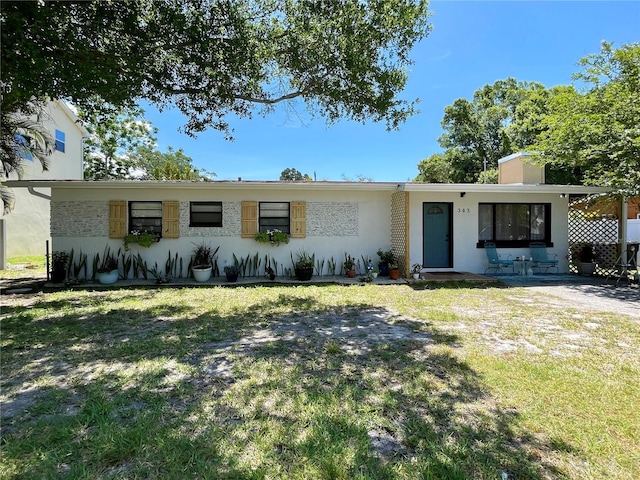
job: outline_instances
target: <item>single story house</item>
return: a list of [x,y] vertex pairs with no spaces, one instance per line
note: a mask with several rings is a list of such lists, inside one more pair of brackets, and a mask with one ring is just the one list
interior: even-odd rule
[[[301,251],[315,255],[317,262],[324,265],[322,274],[328,274],[330,262],[337,262],[339,272],[345,253],[359,260],[370,259],[377,265],[377,251],[391,249],[397,257],[403,274],[408,276],[411,265],[418,263],[428,271],[460,271],[483,273],[488,265],[484,247],[486,241],[494,241],[502,254],[527,255],[530,241],[545,241],[550,253],[558,253],[560,272],[568,272],[568,200],[571,195],[603,193],[605,188],[518,183],[500,184],[430,184],[409,182],[328,182],[232,181],[197,182],[177,181],[68,181],[9,182],[15,187],[26,186],[51,189],[51,234],[54,250],[85,252],[90,259],[109,245],[114,252],[121,248],[126,234],[145,230],[156,234],[160,240],[148,248],[130,244],[132,254],[140,254],[149,265],[164,266],[170,256],[180,255],[186,270],[194,244],[205,242],[219,249],[217,256],[220,270],[236,258],[267,257],[278,266],[280,273],[291,266],[291,255]],[[275,228],[289,232],[290,243],[275,245],[256,242],[256,232]]]

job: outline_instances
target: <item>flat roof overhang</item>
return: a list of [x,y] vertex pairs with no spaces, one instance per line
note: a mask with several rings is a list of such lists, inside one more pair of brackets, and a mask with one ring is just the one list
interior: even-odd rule
[[230,190],[263,188],[270,190],[284,189],[291,190],[319,190],[336,191],[340,190],[361,191],[398,191],[422,193],[449,193],[453,192],[478,193],[550,193],[571,195],[592,194],[603,194],[612,193],[610,188],[574,185],[523,184],[443,184],[408,182],[323,182],[245,181],[164,181],[116,180],[96,181],[74,180],[14,180],[2,182],[4,186],[14,188],[29,188],[98,189],[138,189],[142,188]]

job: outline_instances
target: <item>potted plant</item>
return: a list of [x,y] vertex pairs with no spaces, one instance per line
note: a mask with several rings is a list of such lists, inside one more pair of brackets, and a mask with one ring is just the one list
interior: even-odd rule
[[289,235],[286,233],[278,229],[271,230],[261,231],[254,236],[255,240],[261,243],[270,243],[277,246],[281,243],[289,243]]
[[239,274],[239,269],[238,265],[233,264],[235,265],[228,265],[224,267],[224,271],[228,282],[236,282],[238,278]]
[[208,244],[203,241],[201,244],[194,244],[194,249],[192,253],[191,266],[191,271],[192,269],[194,279],[199,282],[204,282],[210,279],[212,272],[212,264],[214,257],[220,247],[214,249]]
[[69,254],[64,251],[55,251],[52,253],[51,274],[51,281],[54,283],[60,283],[64,282],[66,277],[68,266],[69,258]]
[[382,249],[378,249],[377,254],[380,260],[378,267],[379,267],[379,273],[381,276],[385,276],[389,275],[389,266],[396,263],[395,255],[391,250],[387,251],[383,251]]
[[125,236],[123,240],[124,251],[129,251],[129,246],[134,243],[139,245],[141,247],[148,248],[155,243],[159,241],[160,237],[152,233],[145,231],[141,232],[137,230],[135,230]]
[[412,273],[413,279],[418,280],[420,277],[420,273],[422,269],[422,265],[418,263],[415,263],[412,267]]
[[598,255],[594,249],[592,244],[588,243],[580,246],[578,249],[574,250],[571,257],[572,261],[577,268],[579,274],[588,275],[593,275],[595,272]]
[[354,278],[356,273],[355,268],[355,263],[353,259],[349,254],[348,256],[345,252],[345,260],[343,263],[343,268],[346,275],[350,278]]
[[311,279],[313,275],[315,260],[315,255],[310,255],[304,251],[299,251],[296,255],[295,261],[292,255],[292,259],[294,266],[294,270],[296,278],[301,281],[307,281]]
[[105,248],[102,259],[97,268],[96,275],[100,284],[112,284],[118,281],[118,261],[117,257],[111,254],[110,248],[107,244]]
[[400,275],[400,272],[398,264],[394,261],[388,265],[389,269],[389,277],[391,280],[395,280],[399,279]]

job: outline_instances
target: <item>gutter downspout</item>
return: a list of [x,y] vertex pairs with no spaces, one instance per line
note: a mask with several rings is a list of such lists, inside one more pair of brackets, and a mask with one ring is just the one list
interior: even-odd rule
[[51,196],[37,191],[32,186],[28,186],[27,188],[30,194],[50,201],[51,200]]

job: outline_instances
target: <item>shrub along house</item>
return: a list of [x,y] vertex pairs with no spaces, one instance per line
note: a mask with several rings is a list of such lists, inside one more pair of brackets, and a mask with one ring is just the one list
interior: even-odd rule
[[[169,255],[183,258],[184,276],[193,246],[203,241],[219,248],[218,263],[220,270],[234,259],[266,255],[278,266],[280,275],[291,266],[291,255],[303,251],[314,255],[318,263],[324,261],[322,274],[328,274],[330,261],[336,262],[338,275],[345,255],[377,261],[377,249],[393,250],[406,277],[411,264],[420,263],[429,271],[460,271],[483,273],[487,265],[483,242],[494,241],[502,253],[517,256],[527,253],[530,241],[542,241],[561,259],[560,272],[569,271],[565,256],[568,250],[568,199],[570,195],[605,192],[599,187],[544,185],[539,169],[530,169],[519,154],[501,161],[501,184],[439,184],[407,183],[225,181],[207,182],[163,181],[55,181],[9,182],[13,185],[51,188],[51,234],[54,250],[85,252],[90,259],[109,245],[114,252],[122,246],[125,235],[135,231],[149,231],[160,240],[148,248],[130,245],[133,255],[139,254],[150,265],[164,266]],[[255,241],[256,232],[275,229],[290,233],[290,242],[275,245]]]

